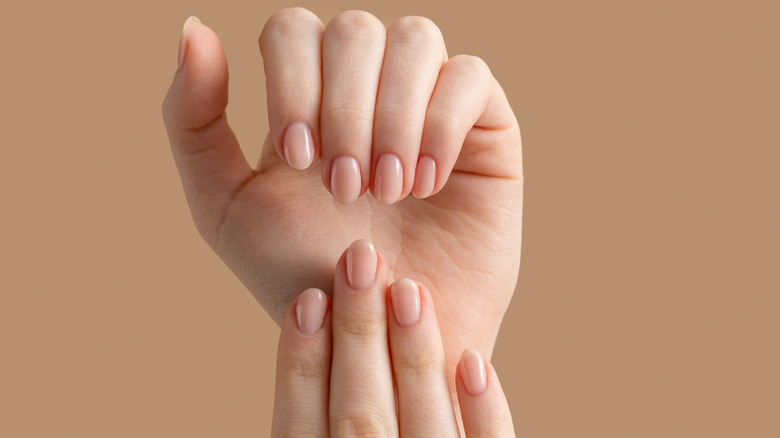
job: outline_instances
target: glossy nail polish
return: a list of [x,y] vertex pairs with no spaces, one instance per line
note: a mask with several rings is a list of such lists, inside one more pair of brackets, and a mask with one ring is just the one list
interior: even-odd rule
[[379,159],[377,163],[374,183],[374,187],[376,198],[383,204],[388,205],[398,201],[403,190],[403,169],[400,159],[394,154],[384,154]]
[[310,335],[315,333],[322,327],[327,307],[327,300],[324,294],[320,289],[312,288],[303,292],[298,298],[296,308],[296,316],[299,331],[305,335]]
[[364,240],[359,240],[350,245],[346,254],[346,266],[347,280],[351,288],[355,290],[361,291],[369,289],[375,281],[378,262],[377,252],[373,244]]
[[436,162],[431,156],[425,155],[419,158],[416,169],[415,176],[415,181],[412,192],[413,196],[420,199],[430,196],[434,190],[436,178]]
[[360,194],[362,185],[361,174],[359,164],[355,158],[347,156],[340,156],[333,160],[331,175],[331,192],[336,200],[343,203],[350,203],[356,201]]
[[411,326],[418,322],[421,313],[420,294],[417,283],[409,279],[399,279],[391,286],[391,298],[393,305],[394,314],[399,325],[404,326]]
[[460,372],[465,388],[470,395],[475,396],[482,394],[486,390],[487,381],[485,363],[483,358],[477,350],[467,349],[462,355],[460,363]]
[[301,122],[297,122],[290,125],[286,130],[283,141],[283,149],[286,161],[293,169],[302,170],[307,169],[312,163],[314,159],[314,147],[312,135],[310,130],[306,123]]

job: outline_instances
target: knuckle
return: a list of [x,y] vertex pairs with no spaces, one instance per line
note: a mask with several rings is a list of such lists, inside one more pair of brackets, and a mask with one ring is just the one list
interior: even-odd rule
[[274,37],[284,37],[293,33],[300,32],[300,28],[311,26],[322,28],[322,23],[318,17],[312,12],[302,7],[293,7],[283,9],[277,12],[268,19],[259,38],[261,47],[270,39]]
[[385,124],[388,126],[405,126],[414,125],[421,121],[424,117],[424,113],[420,113],[408,104],[386,100],[382,102],[377,102],[375,124]]
[[325,30],[326,35],[331,35],[341,39],[358,39],[383,37],[386,31],[381,21],[373,15],[365,11],[351,10],[340,13],[329,22]]
[[334,420],[331,426],[332,432],[332,436],[339,438],[358,437],[363,437],[367,438],[374,437],[386,437],[390,435],[391,430],[389,420],[383,416],[374,414],[375,415],[353,416],[341,418]]
[[492,76],[490,69],[485,61],[481,58],[477,56],[461,54],[453,57],[448,61],[452,67],[466,74],[475,78],[487,78]]
[[350,122],[365,122],[373,119],[373,111],[371,111],[365,106],[357,105],[353,102],[334,102],[330,107],[323,111],[323,118],[330,123],[343,124],[349,125]]
[[[357,338],[363,338],[372,339],[386,336],[386,327],[383,320],[378,318],[374,319],[370,318],[340,318],[332,320],[332,328],[334,335],[339,334],[345,335]],[[373,342],[369,340],[366,342]]]
[[285,381],[295,381],[317,379],[329,376],[329,364],[317,355],[303,355],[287,363],[279,369],[280,377]]
[[427,18],[418,16],[407,16],[399,19],[390,26],[388,30],[388,38],[400,42],[424,45],[431,45],[443,43],[443,37],[441,32],[434,22]]
[[432,351],[425,351],[418,353],[406,354],[402,354],[393,357],[393,367],[396,372],[407,375],[411,377],[433,375],[439,374],[443,372],[443,360],[438,354]]
[[438,109],[434,110],[429,110],[426,116],[426,124],[439,133],[450,133],[457,132],[460,127],[462,122],[455,111],[449,111],[442,109]]

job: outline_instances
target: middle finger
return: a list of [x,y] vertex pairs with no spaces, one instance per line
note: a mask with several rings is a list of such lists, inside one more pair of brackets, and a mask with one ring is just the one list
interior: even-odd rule
[[410,16],[398,20],[390,26],[387,32],[387,45],[377,98],[374,132],[373,153],[374,167],[372,189],[374,195],[382,204],[391,204],[402,199],[411,191],[414,180],[426,111],[442,65],[446,60],[446,51],[442,34],[436,25],[426,18]]
[[338,263],[334,281],[332,320],[333,348],[331,370],[329,413],[331,436],[398,436],[398,430],[387,333],[386,304],[387,267],[381,255],[371,243],[361,240],[353,243]]
[[340,14],[328,23],[323,36],[322,63],[323,91],[321,108],[322,174],[324,184],[338,201],[348,203],[355,201],[367,188],[370,172],[374,112],[377,92],[384,54],[386,35],[385,27],[377,18],[367,12],[357,11],[348,11]]

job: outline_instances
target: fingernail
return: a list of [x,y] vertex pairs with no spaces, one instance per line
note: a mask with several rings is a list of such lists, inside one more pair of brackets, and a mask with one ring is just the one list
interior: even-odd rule
[[486,378],[486,372],[485,363],[480,353],[472,349],[467,349],[462,355],[460,363],[461,371],[460,373],[463,379],[464,384],[467,391],[470,395],[475,396],[482,394],[485,390],[487,385]]
[[298,328],[301,333],[305,335],[310,335],[315,333],[322,327],[327,307],[327,301],[322,291],[316,288],[312,288],[304,291],[298,298],[296,308],[296,313]]
[[187,53],[188,45],[188,40],[190,27],[192,23],[202,23],[198,18],[194,16],[190,16],[185,22],[183,26],[182,33],[180,37],[179,47],[178,54],[178,69],[182,69]]
[[352,243],[347,251],[346,258],[346,263],[347,279],[351,288],[359,291],[366,290],[372,286],[375,280],[378,261],[376,250],[373,244],[364,240],[359,240]]
[[403,189],[403,170],[400,159],[395,154],[385,154],[380,157],[377,163],[375,181],[374,185],[376,197],[382,204],[389,205],[399,200]]
[[396,319],[399,325],[406,326],[414,325],[419,320],[421,311],[420,304],[420,295],[417,283],[409,279],[400,279],[395,282],[391,288],[391,298]]
[[290,125],[286,131],[283,141],[283,148],[286,161],[293,169],[302,170],[306,169],[312,164],[314,156],[314,146],[311,132],[308,126],[302,122],[297,122]]
[[413,196],[420,199],[430,196],[434,189],[436,176],[436,163],[434,159],[428,155],[424,155],[419,158],[416,169],[415,176],[415,181],[412,192]]
[[354,157],[342,156],[337,158],[333,161],[331,175],[331,191],[336,200],[343,203],[350,203],[356,201],[360,193],[362,185],[360,169],[358,162]]

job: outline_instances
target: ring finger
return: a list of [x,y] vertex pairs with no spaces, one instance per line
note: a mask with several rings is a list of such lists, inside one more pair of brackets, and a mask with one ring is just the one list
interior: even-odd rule
[[388,298],[388,327],[393,368],[398,390],[400,432],[402,437],[459,437],[459,432],[451,401],[451,397],[446,377],[444,352],[431,296],[426,288],[409,279],[400,279],[392,285]]

